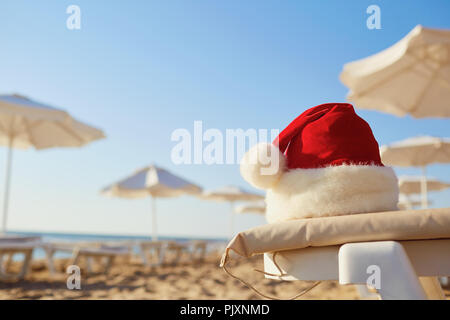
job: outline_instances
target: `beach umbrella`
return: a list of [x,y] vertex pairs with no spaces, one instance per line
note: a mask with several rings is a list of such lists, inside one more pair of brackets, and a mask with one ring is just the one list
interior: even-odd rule
[[248,213],[255,214],[260,214],[264,215],[266,211],[266,204],[262,201],[258,201],[260,202],[248,203],[239,205],[234,208],[234,212],[240,214]]
[[101,193],[106,196],[133,199],[150,197],[152,204],[152,236],[153,240],[157,240],[157,225],[156,198],[163,198],[178,197],[184,195],[194,195],[200,193],[202,189],[198,186],[160,167],[154,165],[150,165],[137,171],[131,175],[101,190]]
[[17,95],[0,95],[0,144],[8,148],[7,155],[6,174],[3,209],[3,216],[1,232],[4,233],[6,229],[8,212],[13,150],[15,148],[23,149],[34,148],[37,150],[60,147],[80,147],[92,141],[104,138],[105,137],[102,131],[81,122],[70,116],[67,112],[29,99],[23,96]]
[[450,138],[442,138],[426,136],[420,136],[411,138],[385,146],[380,147],[381,158],[383,163],[393,166],[408,167],[412,166],[421,168],[422,172],[421,192],[422,196],[422,207],[424,208],[428,207],[427,188],[426,166],[435,163],[450,163]]
[[230,225],[230,237],[232,237],[234,233],[234,211],[233,207],[235,202],[242,201],[255,201],[264,199],[264,196],[259,194],[253,193],[239,187],[235,186],[226,186],[212,190],[205,191],[198,196],[203,199],[208,200],[220,202],[226,202],[230,203],[231,208]]
[[[412,176],[400,176],[399,179],[399,190],[401,194],[409,195],[412,194],[420,194],[422,190],[422,185],[423,177],[419,176],[420,177]],[[429,191],[440,191],[445,189],[450,188],[450,184],[439,180],[434,178],[426,178],[426,189]]]
[[427,28],[417,25],[408,35],[392,46],[376,54],[360,60],[345,64],[339,78],[350,90],[347,99],[360,108],[380,111],[400,116],[408,114],[416,118],[433,117],[450,117],[450,30],[441,30]]

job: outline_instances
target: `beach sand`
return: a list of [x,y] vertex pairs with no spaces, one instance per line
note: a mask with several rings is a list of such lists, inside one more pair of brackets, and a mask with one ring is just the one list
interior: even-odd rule
[[[0,299],[176,299],[204,299],[208,300],[217,299],[263,299],[237,280],[230,277],[218,266],[220,259],[219,254],[210,254],[204,263],[190,263],[184,262],[174,266],[163,266],[152,269],[143,267],[138,259],[134,258],[129,261],[117,260],[109,275],[98,273],[87,275],[82,271],[81,284],[81,290],[69,290],[66,286],[67,275],[62,272],[53,278],[50,277],[44,261],[33,261],[32,271],[25,280],[10,282],[0,282]],[[260,273],[253,271],[253,267],[262,269],[262,256],[232,261],[229,265],[235,274],[245,279],[263,292],[267,294],[285,298],[295,295],[311,284],[311,282],[295,281],[280,281],[264,279]],[[331,281],[322,283],[300,299],[359,299],[358,294],[354,286],[343,286]],[[62,271],[67,260],[57,260],[57,268]],[[18,263],[13,263],[10,270],[18,269]]]

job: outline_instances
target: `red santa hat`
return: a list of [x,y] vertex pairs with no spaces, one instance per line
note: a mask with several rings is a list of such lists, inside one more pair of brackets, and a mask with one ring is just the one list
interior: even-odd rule
[[256,187],[269,190],[267,194],[267,212],[269,220],[275,221],[296,218],[345,214],[364,212],[392,210],[396,209],[398,197],[397,179],[392,169],[384,166],[380,159],[379,146],[368,123],[356,114],[351,104],[343,103],[329,103],[317,106],[307,110],[290,123],[279,135],[272,144],[260,144],[250,149],[241,162],[241,175],[250,183]]

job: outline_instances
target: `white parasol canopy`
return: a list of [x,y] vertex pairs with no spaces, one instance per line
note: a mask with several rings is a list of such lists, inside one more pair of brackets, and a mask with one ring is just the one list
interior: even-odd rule
[[242,188],[235,186],[226,186],[219,188],[205,191],[199,196],[203,199],[224,202],[248,201],[252,201],[264,199],[264,196],[262,195],[250,192]]
[[380,111],[400,116],[408,114],[416,118],[433,117],[450,117],[450,30],[442,30],[427,28],[417,25],[408,35],[392,46],[374,55],[344,65],[340,79],[350,90],[347,99],[360,108]]
[[[399,179],[399,190],[401,194],[409,195],[410,194],[421,194],[421,186],[423,179],[422,177],[408,176],[400,176]],[[439,180],[434,178],[426,178],[426,189],[429,191],[439,191],[444,190],[450,188],[450,184]]]
[[247,213],[256,214],[260,214],[264,215],[266,211],[266,204],[262,201],[257,201],[259,202],[254,202],[250,203],[242,204],[235,207],[235,213],[242,214]]
[[13,148],[27,149],[32,147],[38,150],[59,147],[80,147],[92,141],[105,138],[104,133],[100,130],[78,121],[72,117],[65,111],[37,102],[31,100],[23,96],[17,95],[0,95],[0,145],[8,146],[8,150],[4,202],[3,219],[1,232],[6,232],[9,198],[9,193],[11,173],[12,151]]
[[380,149],[382,161],[390,165],[406,167],[411,166],[422,167],[434,163],[450,163],[450,138],[443,138],[427,136],[419,136],[417,137],[409,138],[402,141],[396,142],[386,146],[382,146]]
[[151,165],[137,171],[130,176],[119,181],[103,189],[101,192],[104,196],[134,199],[138,198],[151,197],[152,201],[152,234],[153,240],[157,240],[157,223],[155,198],[159,198],[176,197],[184,195],[194,195],[199,193],[203,190],[198,186],[164,169],[154,165]]
[[239,187],[235,186],[225,186],[220,188],[206,191],[199,195],[200,198],[207,200],[222,202],[229,202],[231,207],[230,228],[230,237],[232,237],[234,233],[234,207],[233,209],[234,202],[243,201],[255,201],[264,199],[264,196],[259,194],[253,193]]
[[426,136],[420,136],[411,138],[385,146],[380,147],[380,151],[382,162],[388,165],[405,167],[414,166],[422,168],[422,181],[421,185],[422,201],[422,207],[425,208],[428,206],[427,189],[426,166],[435,163],[450,163],[450,138],[442,138]]

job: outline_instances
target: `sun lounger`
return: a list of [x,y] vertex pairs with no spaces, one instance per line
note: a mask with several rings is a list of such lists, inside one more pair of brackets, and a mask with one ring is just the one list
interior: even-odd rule
[[[437,277],[450,276],[450,208],[401,211],[320,218],[295,220],[263,226],[239,233],[229,244],[221,264],[230,275],[239,278],[225,267],[230,258],[230,250],[246,258],[256,254],[264,254],[264,277],[280,280],[303,280],[316,281],[338,280],[340,284],[373,285],[382,299],[444,299]],[[245,285],[253,286],[240,279]]]
[[188,249],[190,253],[190,260],[194,262],[200,262],[204,261],[206,254],[207,246],[207,242],[202,240],[194,240],[188,243]]
[[151,267],[155,267],[164,264],[164,258],[168,243],[165,241],[139,241],[138,246],[140,250],[140,253],[144,266]]
[[56,275],[56,270],[54,264],[54,254],[57,252],[64,252],[71,253],[72,257],[69,264],[76,265],[79,263],[82,258],[86,258],[86,267],[88,273],[92,273],[92,259],[97,258],[101,258],[105,260],[104,269],[104,274],[108,273],[114,261],[117,256],[130,256],[130,247],[126,245],[114,245],[95,242],[89,242],[67,243],[45,243],[40,246],[45,250],[49,271],[51,275]]
[[[27,274],[31,266],[32,257],[33,251],[41,242],[41,237],[30,237],[10,236],[0,237],[0,280],[16,280],[23,279]],[[23,262],[19,272],[15,274],[7,272],[11,263],[12,259],[15,254],[23,254],[24,256]],[[7,258],[5,262],[4,260],[5,256]]]
[[[200,262],[204,260],[206,253],[207,246],[207,242],[202,240],[194,240],[184,243],[178,243],[174,241],[170,241],[167,246],[166,251],[166,263],[172,264],[176,264],[180,262],[182,258],[184,253],[186,254],[184,260],[186,262]],[[172,252],[172,258],[169,262],[170,254]]]
[[186,244],[184,244],[178,243],[174,241],[168,241],[166,248],[165,257],[164,256],[165,260],[164,263],[167,264],[171,264],[173,265],[178,263],[181,259],[183,253],[188,251],[190,247]]
[[[129,257],[130,253],[129,248],[124,246],[117,246],[113,247],[108,245],[102,245],[98,247],[79,247],[75,248],[73,252],[73,256],[70,264],[74,265],[78,265],[80,261],[84,256],[87,260],[89,264],[89,258],[101,258],[105,260],[103,273],[108,274],[113,264],[116,257],[120,256],[125,257]],[[88,267],[87,269],[88,273],[91,272],[91,268],[88,263]]]
[[194,240],[186,243],[179,243],[175,241],[139,241],[138,244],[143,263],[145,266],[154,267],[166,264],[175,264],[179,263],[184,253],[189,253],[189,261],[203,261],[206,254],[207,241]]
[[54,254],[57,252],[61,252],[72,253],[76,245],[71,243],[55,243],[52,242],[48,243],[42,243],[41,248],[45,251],[47,263],[47,266],[49,270],[50,275],[53,276],[56,274],[56,269],[54,263]]
[[[380,283],[378,293],[382,299],[440,299],[444,297],[436,277],[450,274],[450,240],[438,240],[402,241],[401,242],[391,241],[350,243],[339,246],[313,247],[296,250],[279,252],[276,257],[276,265],[273,258],[273,254],[265,253],[264,258],[265,272],[272,274],[279,274],[277,264],[286,275],[281,280],[306,280],[313,281],[338,280],[340,284],[353,284],[360,285],[364,288],[373,271],[367,268],[371,266],[379,267]],[[362,297],[368,297],[372,294],[363,291]],[[281,279],[275,276],[266,275],[268,279]],[[427,282],[426,288],[421,287]]]

